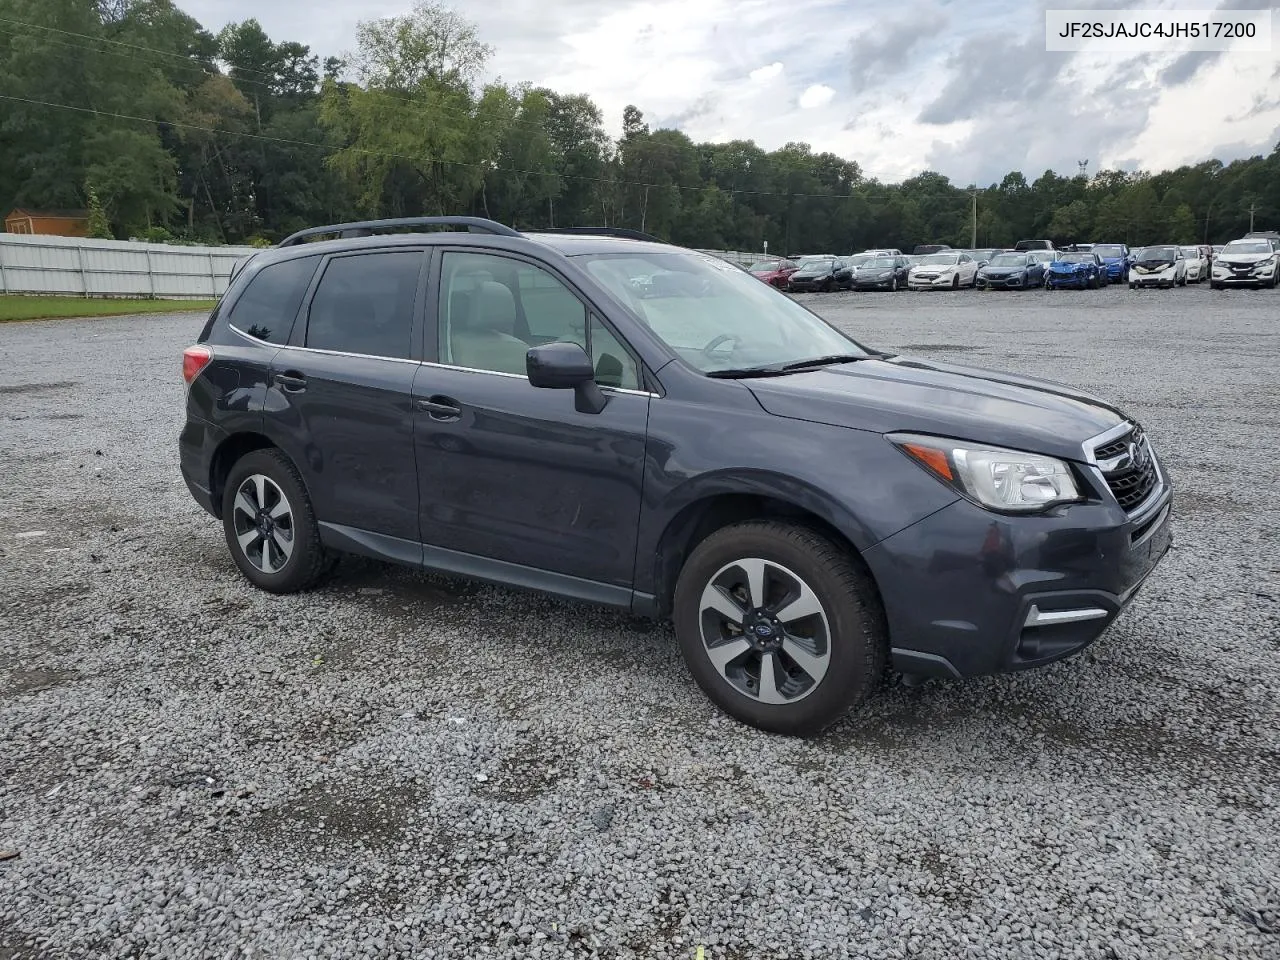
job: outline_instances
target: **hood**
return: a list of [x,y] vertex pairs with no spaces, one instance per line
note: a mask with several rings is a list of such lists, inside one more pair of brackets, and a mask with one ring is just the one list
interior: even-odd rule
[[1167,270],[1175,265],[1175,260],[1166,258],[1164,259],[1147,259],[1135,262],[1134,266],[1141,271],[1151,272]]
[[865,360],[781,377],[743,381],[766,411],[777,416],[886,433],[897,431],[927,433],[1078,460],[1082,458],[1081,443],[1126,420],[1121,411],[1091,394],[1048,381],[958,365],[897,357],[889,360]]
[[1054,261],[1048,265],[1050,270],[1054,272],[1061,272],[1065,273],[1085,271],[1089,268],[1090,264],[1084,262]]
[[1249,254],[1244,253],[1238,254],[1218,254],[1214,262],[1219,265],[1229,265],[1233,264],[1246,265],[1251,265],[1271,259],[1276,253],[1271,253]]

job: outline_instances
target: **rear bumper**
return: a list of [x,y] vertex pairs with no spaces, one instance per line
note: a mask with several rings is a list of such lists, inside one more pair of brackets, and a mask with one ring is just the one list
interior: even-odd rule
[[220,511],[214,500],[210,487],[212,473],[211,469],[213,453],[227,436],[225,432],[203,420],[189,416],[185,424],[179,439],[180,468],[183,479],[192,496],[203,509],[215,517],[219,517]]
[[904,673],[957,677],[1009,672],[1043,665],[1076,654],[1100,637],[1128,604],[1172,544],[1170,496],[1167,484],[1137,520],[1130,519],[1116,504],[1088,503],[1068,506],[1052,514],[1025,517],[997,516],[963,499],[870,548],[863,554],[880,588],[890,628],[893,668]]

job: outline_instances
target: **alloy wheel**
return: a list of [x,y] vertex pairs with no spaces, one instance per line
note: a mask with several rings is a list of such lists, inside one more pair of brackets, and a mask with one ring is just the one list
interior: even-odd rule
[[704,587],[700,603],[701,637],[705,653],[717,672],[736,691],[758,702],[773,705],[795,703],[815,691],[830,667],[831,643],[828,615],[813,589],[793,571],[776,562],[755,557],[738,560],[721,568]]
[[293,553],[295,542],[295,525],[292,507],[279,486],[270,478],[262,474],[253,474],[245,479],[237,491],[233,504],[233,523],[236,540],[245,557],[253,567],[266,574],[276,574],[285,567]]

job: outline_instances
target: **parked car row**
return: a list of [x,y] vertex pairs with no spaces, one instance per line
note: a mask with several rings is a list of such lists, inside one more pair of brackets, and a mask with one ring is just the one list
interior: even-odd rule
[[986,248],[958,250],[943,246],[932,253],[905,255],[898,249],[869,250],[846,257],[829,254],[763,259],[747,268],[756,277],[780,289],[795,292],[847,290],[958,289],[1098,288],[1127,281],[1131,289],[1150,287],[1170,288],[1208,280],[1212,289],[1234,286],[1275,287],[1280,284],[1280,239],[1264,236],[1250,236],[1221,246],[1161,244],[1132,249],[1121,243],[1076,244],[1059,251],[1047,240],[1021,240],[1013,250]]

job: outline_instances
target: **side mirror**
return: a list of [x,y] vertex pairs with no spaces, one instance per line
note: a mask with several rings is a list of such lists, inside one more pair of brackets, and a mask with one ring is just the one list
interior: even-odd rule
[[526,369],[528,378],[533,387],[551,389],[573,389],[575,393],[575,409],[581,413],[599,414],[605,407],[608,400],[595,382],[595,372],[589,356],[579,344],[566,342],[553,342],[530,348],[526,355]]

